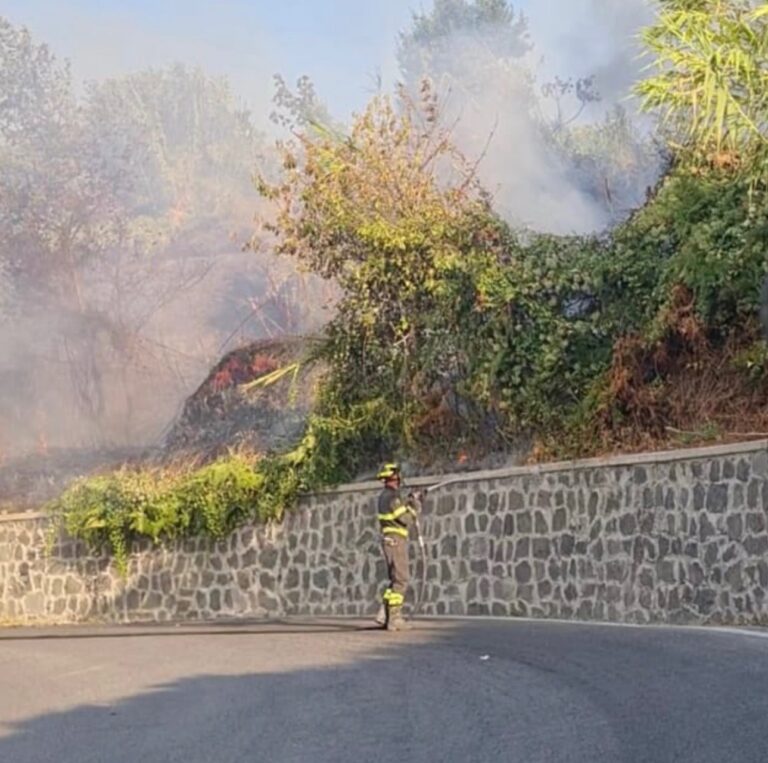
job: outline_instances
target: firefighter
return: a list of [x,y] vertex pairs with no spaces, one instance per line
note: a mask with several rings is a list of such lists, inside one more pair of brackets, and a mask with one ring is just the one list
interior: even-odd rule
[[383,466],[376,477],[385,484],[378,498],[378,519],[382,536],[382,547],[387,566],[389,585],[383,595],[383,602],[375,622],[389,630],[401,630],[407,627],[402,615],[402,608],[409,579],[408,544],[409,529],[417,515],[420,508],[420,501],[418,495],[410,494],[405,501],[401,496],[401,478],[399,466],[392,462]]

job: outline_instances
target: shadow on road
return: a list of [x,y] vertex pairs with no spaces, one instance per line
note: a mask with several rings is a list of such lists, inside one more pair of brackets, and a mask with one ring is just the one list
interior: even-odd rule
[[96,629],[92,626],[64,626],[60,628],[24,629],[0,631],[0,642],[62,640],[160,638],[164,637],[177,638],[209,636],[244,635],[252,636],[265,635],[305,635],[309,633],[328,634],[343,632],[359,633],[369,631],[380,631],[380,627],[374,624],[340,622],[323,624],[319,622],[286,620],[256,621],[228,621],[222,624],[208,623],[181,623],[177,624],[153,623],[139,625],[107,626]]
[[[768,757],[763,724],[768,710],[768,642],[712,633],[573,626],[543,623],[498,623],[422,624],[410,634],[363,633],[352,623],[309,625],[280,630],[284,623],[209,631],[203,626],[187,634],[178,647],[171,640],[88,643],[94,660],[110,659],[111,668],[77,685],[72,697],[90,696],[90,701],[58,712],[42,712],[6,725],[0,740],[0,761],[19,763],[121,763],[129,761],[246,761],[344,763],[374,760],[378,763],[500,761],[527,763],[725,763],[763,763]],[[76,642],[34,643],[8,644],[18,654],[81,649]],[[207,637],[232,633],[258,637],[251,642]],[[165,666],[174,679],[158,680],[158,668]],[[203,667],[204,675],[191,675],[190,665]],[[119,699],[110,698],[109,689],[117,686]],[[46,681],[42,671],[28,680]],[[131,665],[143,665],[137,677]],[[15,689],[5,683],[3,696]]]

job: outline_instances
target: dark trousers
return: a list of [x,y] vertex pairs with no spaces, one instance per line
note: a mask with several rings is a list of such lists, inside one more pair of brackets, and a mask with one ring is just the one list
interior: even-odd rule
[[389,591],[404,597],[409,580],[408,542],[406,538],[398,536],[385,536],[382,543],[384,556],[386,561],[389,580]]

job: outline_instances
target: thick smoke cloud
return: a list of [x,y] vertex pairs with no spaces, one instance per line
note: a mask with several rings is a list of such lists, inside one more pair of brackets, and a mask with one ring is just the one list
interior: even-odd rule
[[549,0],[538,0],[531,10],[531,27],[534,38],[541,39],[540,45],[545,59],[544,68],[548,73],[573,72],[581,76],[594,75],[600,92],[605,103],[625,102],[631,86],[637,80],[643,65],[637,37],[639,30],[654,19],[654,4],[649,0],[570,0],[566,3]]
[[[642,65],[637,35],[642,26],[653,18],[653,7],[643,0],[575,0],[567,2],[550,1],[533,3],[528,14],[532,49],[524,58],[498,56],[497,30],[458,31],[439,42],[439,55],[425,50],[426,68],[444,102],[446,123],[455,123],[455,140],[470,158],[483,157],[478,167],[481,180],[494,197],[497,210],[514,224],[556,234],[587,233],[605,229],[643,202],[647,188],[656,181],[662,163],[648,142],[649,121],[637,114],[637,103],[630,98],[631,86],[640,77]],[[634,126],[620,139],[614,136],[616,156],[584,157],[578,148],[563,152],[552,141],[556,110],[554,100],[542,97],[542,86],[556,77],[575,80],[593,77],[593,90],[601,99],[590,103],[560,136],[576,142],[587,139],[589,129],[622,109]],[[577,115],[581,106],[572,92],[560,98],[563,122]],[[600,171],[599,162],[621,160],[631,165],[631,177],[615,178],[616,166]]]

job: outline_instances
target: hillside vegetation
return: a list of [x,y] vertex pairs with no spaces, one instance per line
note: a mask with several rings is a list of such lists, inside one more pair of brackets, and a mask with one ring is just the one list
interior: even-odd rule
[[[298,105],[293,142],[280,145],[283,172],[278,181],[261,179],[258,190],[277,210],[270,224],[277,252],[338,285],[341,294],[335,314],[318,343],[280,369],[269,368],[248,383],[266,395],[271,384],[290,384],[298,366],[320,363],[323,370],[302,435],[289,447],[217,460],[200,471],[122,472],[75,485],[55,506],[69,531],[93,542],[108,542],[122,560],[131,538],[147,534],[157,540],[202,530],[219,536],[242,519],[278,518],[299,493],[351,478],[386,456],[429,462],[447,454],[457,462],[513,447],[523,439],[535,442],[531,458],[561,458],[747,436],[768,431],[768,352],[759,318],[768,242],[766,159],[768,6],[749,3],[668,0],[644,38],[657,66],[637,89],[647,108],[663,113],[669,167],[642,208],[601,236],[553,236],[513,227],[500,217],[478,179],[475,164],[458,152],[429,83],[374,99],[348,131],[318,122]],[[561,132],[556,145],[573,145]]]

